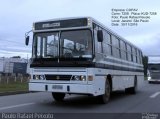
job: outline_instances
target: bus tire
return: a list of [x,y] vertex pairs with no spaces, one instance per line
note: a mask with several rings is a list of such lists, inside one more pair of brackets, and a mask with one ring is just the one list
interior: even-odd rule
[[53,97],[55,101],[60,102],[58,101],[63,101],[64,97],[65,97],[65,93],[58,93],[52,92],[52,97]]
[[152,81],[148,81],[149,84],[152,84]]
[[137,90],[137,76],[135,76],[134,81],[134,86],[129,88],[126,88],[125,91],[127,94],[136,94]]
[[98,96],[99,100],[101,104],[105,104],[109,102],[111,90],[111,87],[109,82],[107,78],[105,84],[105,93],[102,95]]

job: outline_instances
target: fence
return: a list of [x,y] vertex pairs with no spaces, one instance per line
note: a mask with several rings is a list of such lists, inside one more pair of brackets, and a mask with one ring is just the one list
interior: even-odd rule
[[27,83],[29,80],[29,76],[27,73],[26,75],[20,74],[0,74],[0,84],[4,84],[15,83]]

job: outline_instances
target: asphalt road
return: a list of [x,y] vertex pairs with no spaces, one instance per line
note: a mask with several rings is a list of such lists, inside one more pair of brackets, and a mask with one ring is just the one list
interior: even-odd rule
[[22,94],[6,96],[0,96],[0,112],[4,112],[4,113],[8,112],[13,113],[11,112],[18,113],[48,113],[93,113],[91,114],[100,113],[149,113],[147,112],[154,113],[160,113],[160,84],[149,84],[145,81],[143,86],[138,90],[137,94],[133,95],[126,94],[122,91],[112,93],[110,101],[108,104],[99,104],[97,100],[97,98],[88,96],[70,95],[66,96],[64,101],[59,103],[54,101],[50,93],[43,92],[33,93]]

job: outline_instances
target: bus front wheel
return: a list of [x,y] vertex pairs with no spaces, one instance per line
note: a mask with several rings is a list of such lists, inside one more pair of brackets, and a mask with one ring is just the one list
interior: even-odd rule
[[98,96],[100,103],[104,104],[108,103],[109,99],[110,99],[110,95],[111,89],[110,84],[108,80],[109,79],[106,79],[105,88],[105,93],[102,95]]
[[56,102],[57,101],[63,101],[64,97],[65,97],[65,93],[58,93],[52,92],[52,95]]

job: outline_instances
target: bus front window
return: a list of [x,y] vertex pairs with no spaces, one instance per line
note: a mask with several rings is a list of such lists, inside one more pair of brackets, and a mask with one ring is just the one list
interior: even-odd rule
[[55,32],[51,33],[39,33],[35,34],[34,38],[33,49],[33,58],[58,58],[58,43],[59,41],[58,32]]
[[33,50],[33,58],[92,58],[92,47],[91,34],[90,30],[77,30],[75,31],[66,31],[47,33],[38,33],[34,35]]
[[88,30],[78,30],[76,31],[63,31],[61,32],[60,45],[60,58],[91,58],[92,56],[92,49],[91,36],[91,32]]

